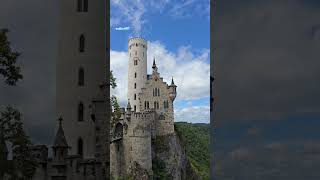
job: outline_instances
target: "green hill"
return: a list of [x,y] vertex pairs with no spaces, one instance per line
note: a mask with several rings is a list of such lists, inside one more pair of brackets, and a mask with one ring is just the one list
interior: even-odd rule
[[209,141],[210,129],[209,124],[195,124],[183,122],[176,122],[175,125],[175,130],[177,133],[180,139],[186,148],[187,152],[187,155],[192,167],[202,179],[207,180],[209,179],[210,160],[209,156]]

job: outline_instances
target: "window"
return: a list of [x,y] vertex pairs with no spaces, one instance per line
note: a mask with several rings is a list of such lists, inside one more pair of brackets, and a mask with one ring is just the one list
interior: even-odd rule
[[84,5],[83,12],[88,12],[88,0],[84,0]]
[[134,89],[136,89],[136,83],[134,83]]
[[145,100],[144,105],[145,110],[147,106],[146,104],[147,104]]
[[134,105],[134,111],[136,111],[136,105]]
[[138,60],[134,60],[134,65],[138,65]]
[[79,86],[83,86],[84,84],[84,69],[82,68],[80,68],[78,74],[78,84]]
[[143,53],[143,58],[144,56],[144,51]]
[[84,119],[84,107],[82,102],[80,102],[78,106],[78,121],[83,121]]
[[84,52],[85,48],[85,38],[83,34],[81,34],[79,40],[79,50],[80,52]]
[[83,5],[82,0],[78,0],[77,3],[77,10],[78,12],[82,12],[83,7],[81,6]]
[[83,141],[81,137],[78,139],[77,152],[77,154],[82,156],[83,154]]
[[159,102],[157,102],[157,109],[159,109]]
[[88,12],[88,0],[77,0],[77,11],[80,12]]
[[136,78],[137,77],[137,73],[135,71],[134,77]]
[[147,109],[149,109],[149,101],[147,101]]
[[134,100],[136,100],[136,94],[134,94]]
[[158,96],[160,96],[160,89],[158,87]]

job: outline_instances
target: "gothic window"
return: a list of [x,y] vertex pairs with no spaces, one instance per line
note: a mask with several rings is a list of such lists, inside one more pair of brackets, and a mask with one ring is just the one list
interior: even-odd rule
[[154,102],[154,109],[156,109],[156,102]]
[[134,100],[136,100],[136,94],[134,94]]
[[134,111],[136,111],[136,105],[134,105]]
[[84,69],[82,68],[80,68],[78,74],[78,84],[79,86],[83,86],[84,84]]
[[77,148],[77,154],[82,156],[83,154],[83,141],[81,137],[78,139]]
[[78,121],[83,121],[84,119],[84,106],[82,102],[80,102],[78,106]]
[[149,101],[147,101],[147,109],[149,109]]
[[85,38],[83,34],[81,34],[79,40],[79,50],[80,52],[84,52],[85,48]]
[[138,65],[138,60],[134,60],[134,65]]
[[88,12],[88,0],[84,0],[83,10],[84,12]]
[[137,75],[137,74],[136,71],[134,76],[136,79]]
[[88,0],[77,0],[77,11],[80,12],[88,12]]
[[136,48],[138,46],[137,42],[136,44]]
[[82,0],[78,0],[77,3],[77,11],[80,12],[81,12],[83,7],[81,6],[83,5]]
[[134,89],[136,89],[136,82],[134,85]]
[[157,102],[157,109],[159,109],[159,102]]

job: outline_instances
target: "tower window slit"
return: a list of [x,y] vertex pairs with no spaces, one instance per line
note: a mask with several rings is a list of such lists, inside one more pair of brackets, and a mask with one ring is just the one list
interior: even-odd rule
[[78,121],[83,121],[84,119],[84,106],[82,102],[80,102],[78,106]]
[[78,74],[78,84],[79,86],[83,86],[84,84],[84,69],[82,68],[80,68]]
[[83,34],[81,34],[79,40],[79,50],[80,52],[84,52],[85,50],[85,38]]

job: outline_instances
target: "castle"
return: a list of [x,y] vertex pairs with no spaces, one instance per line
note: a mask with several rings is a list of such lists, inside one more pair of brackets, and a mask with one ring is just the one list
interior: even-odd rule
[[163,79],[158,71],[155,59],[153,61],[152,70],[152,74],[147,74],[147,42],[141,38],[133,38],[129,40],[128,49],[129,56],[128,65],[128,94],[127,92],[128,102],[127,107],[121,109],[122,115],[120,119],[113,127],[110,134],[111,139],[110,150],[110,169],[112,177],[126,177],[137,166],[146,172],[147,175],[152,177],[152,160],[154,157],[152,149],[152,143],[157,137],[161,136],[174,135],[174,114],[173,101],[175,100],[177,93],[176,89],[177,87],[172,79],[170,86]]

